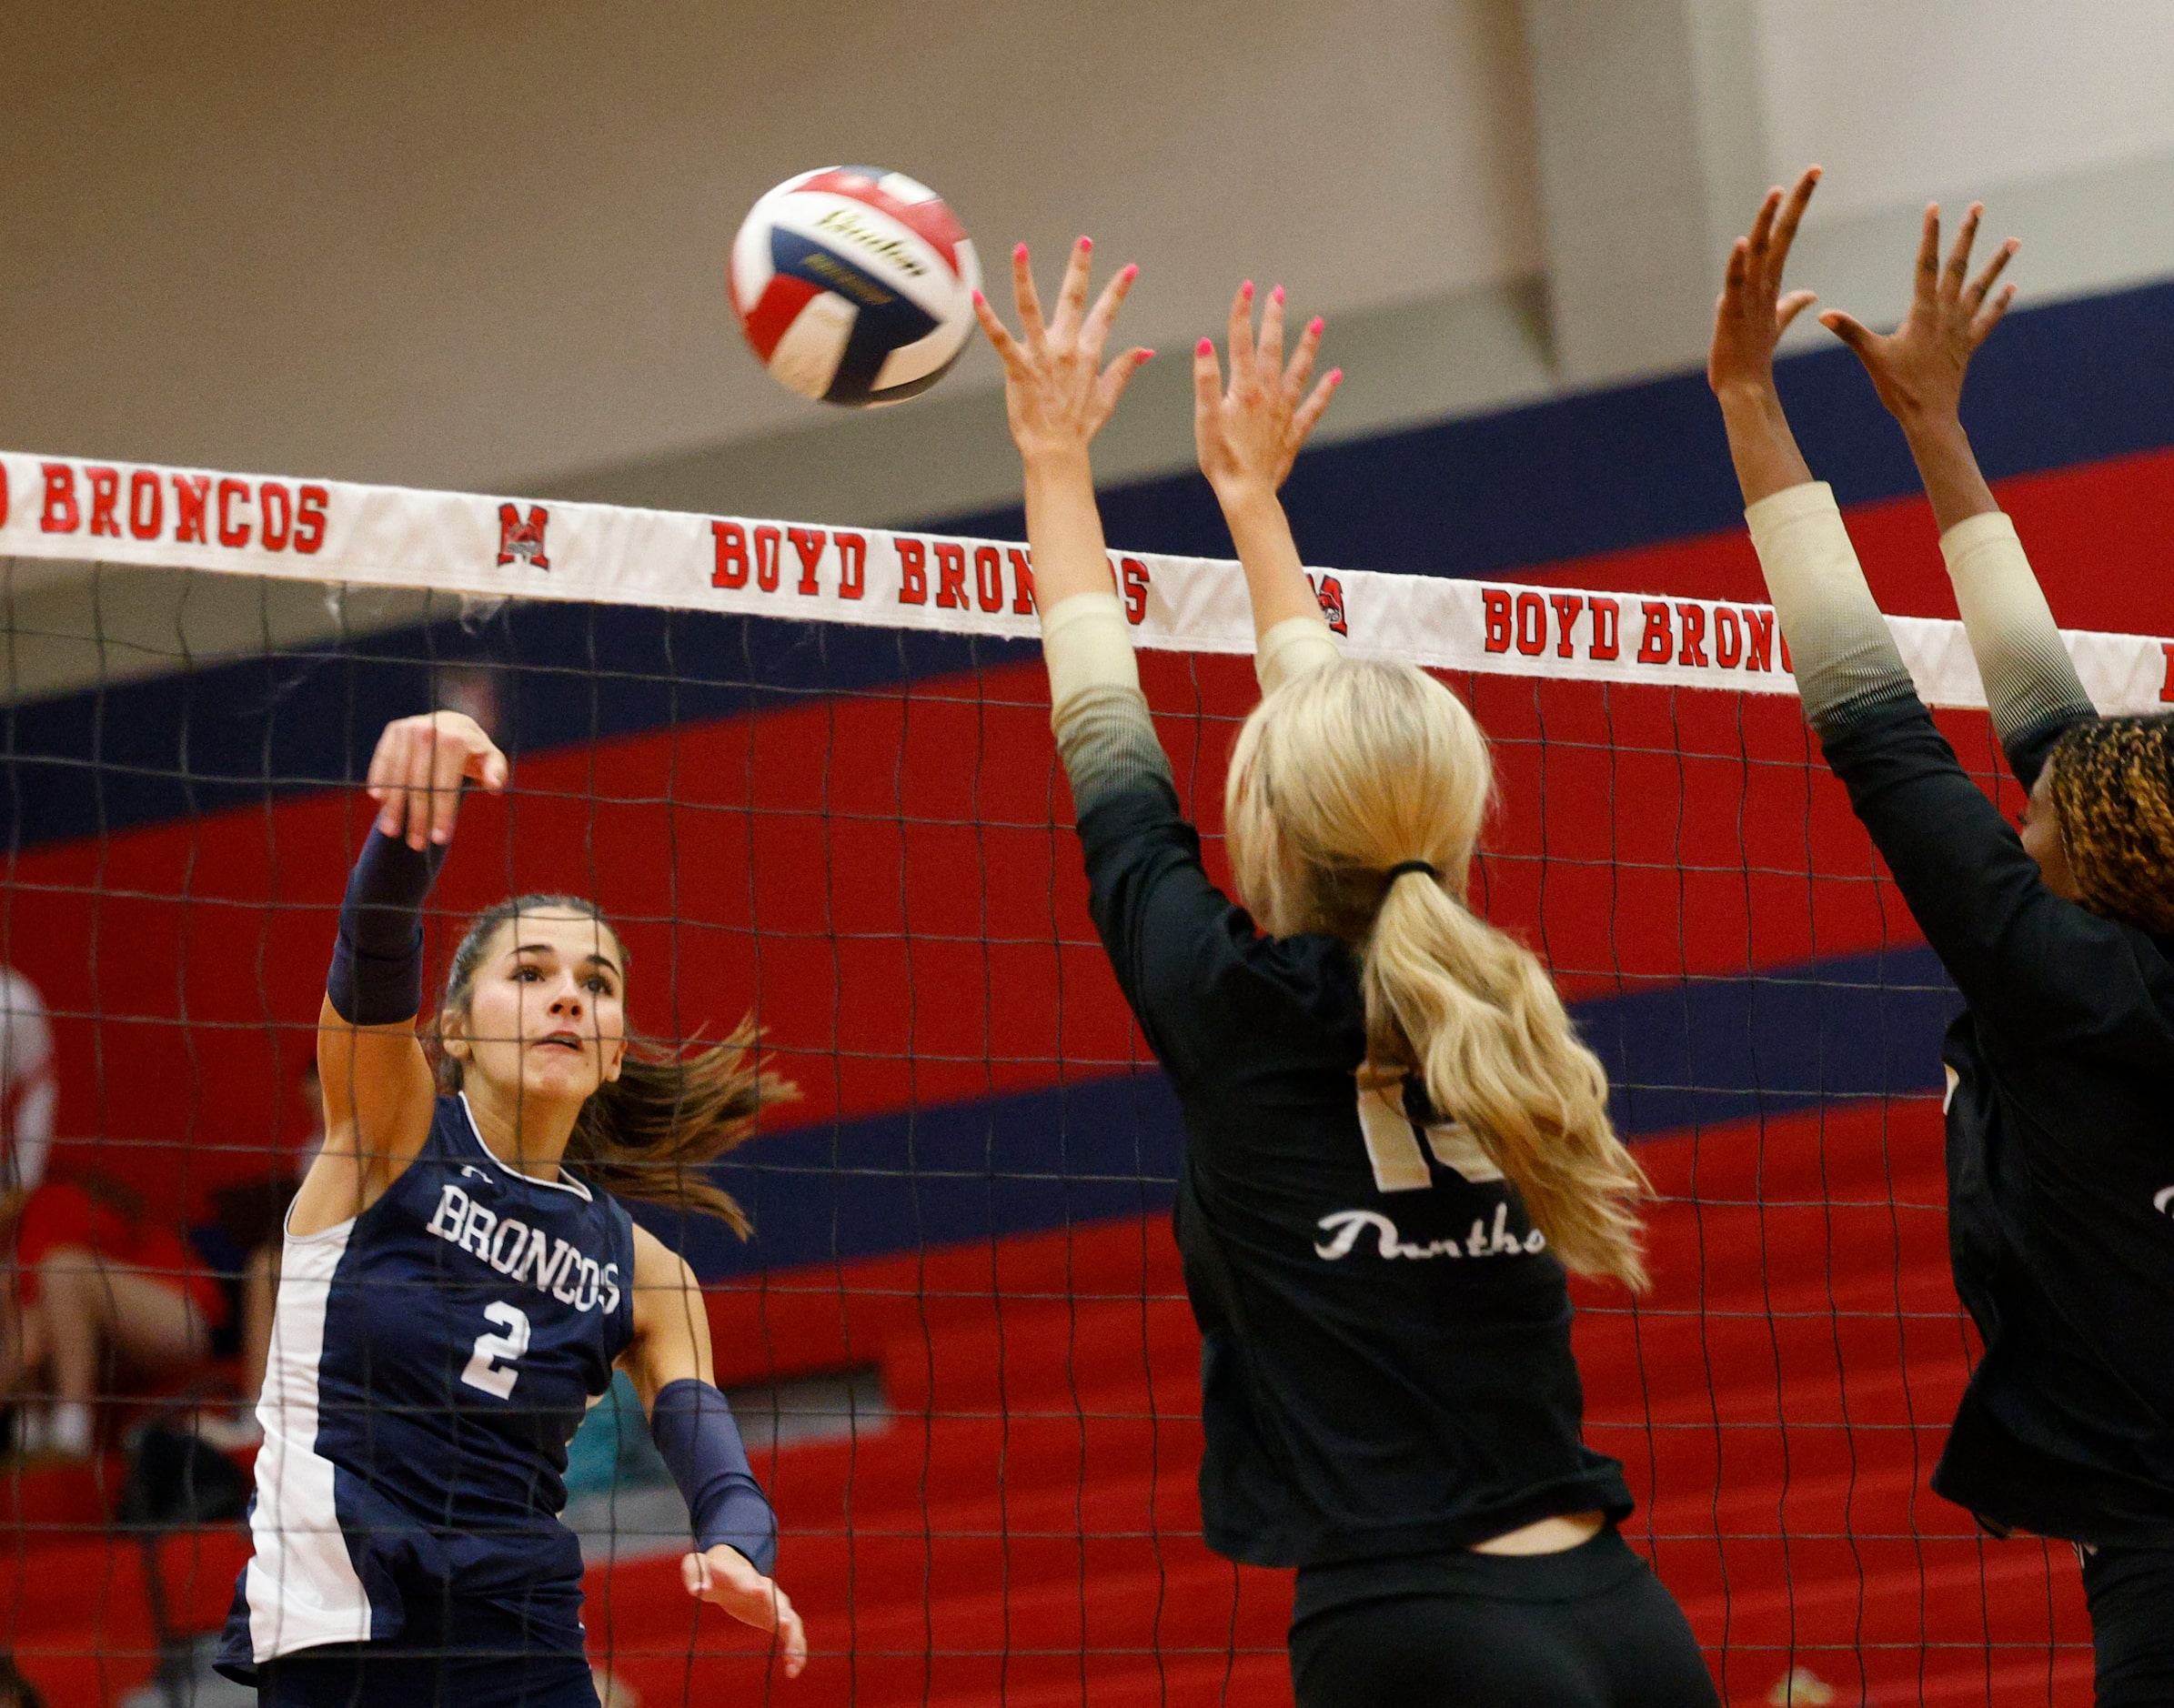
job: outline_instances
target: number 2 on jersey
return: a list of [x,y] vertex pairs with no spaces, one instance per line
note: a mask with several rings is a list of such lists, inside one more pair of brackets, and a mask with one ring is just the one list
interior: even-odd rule
[[529,1346],[531,1330],[528,1315],[508,1302],[496,1301],[485,1307],[484,1316],[507,1331],[503,1333],[484,1332],[477,1338],[470,1359],[462,1373],[461,1381],[502,1400],[509,1398],[519,1375],[515,1365]]

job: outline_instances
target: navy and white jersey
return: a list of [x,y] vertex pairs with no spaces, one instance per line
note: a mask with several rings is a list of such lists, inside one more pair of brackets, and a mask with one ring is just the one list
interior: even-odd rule
[[551,1182],[517,1172],[488,1151],[462,1097],[440,1099],[423,1150],[380,1200],[358,1216],[317,1234],[287,1237],[267,1370],[257,1414],[264,1433],[251,1524],[256,1552],[245,1570],[219,1661],[244,1675],[253,1663],[317,1645],[390,1639],[403,1633],[413,1597],[505,1610],[540,1628],[541,1640],[579,1652],[580,1556],[577,1538],[559,1523],[567,1444],[632,1337],[633,1227],[625,1208],[567,1174]]

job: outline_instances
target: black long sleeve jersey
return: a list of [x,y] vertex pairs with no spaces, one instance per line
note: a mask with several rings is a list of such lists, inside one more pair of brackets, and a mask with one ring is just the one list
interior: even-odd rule
[[[1203,1338],[1203,1386],[1206,1449],[1199,1481],[1206,1540],[1218,1552],[1253,1564],[1313,1566],[1454,1551],[1547,1516],[1598,1509],[1619,1520],[1633,1504],[1616,1462],[1585,1448],[1565,1272],[1471,1135],[1392,1094],[1362,1097],[1355,1076],[1366,1050],[1359,970],[1344,944],[1325,935],[1270,939],[1209,880],[1141,707],[1123,762],[1096,765],[1080,818],[1094,919],[1127,1000],[1181,1098],[1188,1138],[1175,1221],[1189,1291]],[[1070,751],[1076,788],[1089,781],[1077,743]]]
[[1952,1262],[1958,1291],[1986,1341],[1934,1478],[1934,1488],[1998,1530],[2015,1528],[2089,1543],[2174,1543],[2174,942],[2092,914],[2050,892],[2018,837],[1967,773],[1907,685],[1819,718],[1825,753],[1968,1007],[1948,1032],[1943,1053],[1949,1078],[1946,1135]]

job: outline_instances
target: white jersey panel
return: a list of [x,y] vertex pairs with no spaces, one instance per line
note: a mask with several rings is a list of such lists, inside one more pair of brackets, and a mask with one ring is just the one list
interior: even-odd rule
[[367,1641],[372,1633],[372,1604],[350,1555],[336,1507],[334,1464],[315,1451],[320,1422],[318,1375],[325,1347],[325,1326],[334,1278],[357,1223],[352,1220],[317,1235],[287,1238],[264,1386],[256,1413],[265,1436],[257,1464],[257,1497],[250,1518],[255,1553],[247,1568],[246,1592],[257,1662],[320,1644]]

